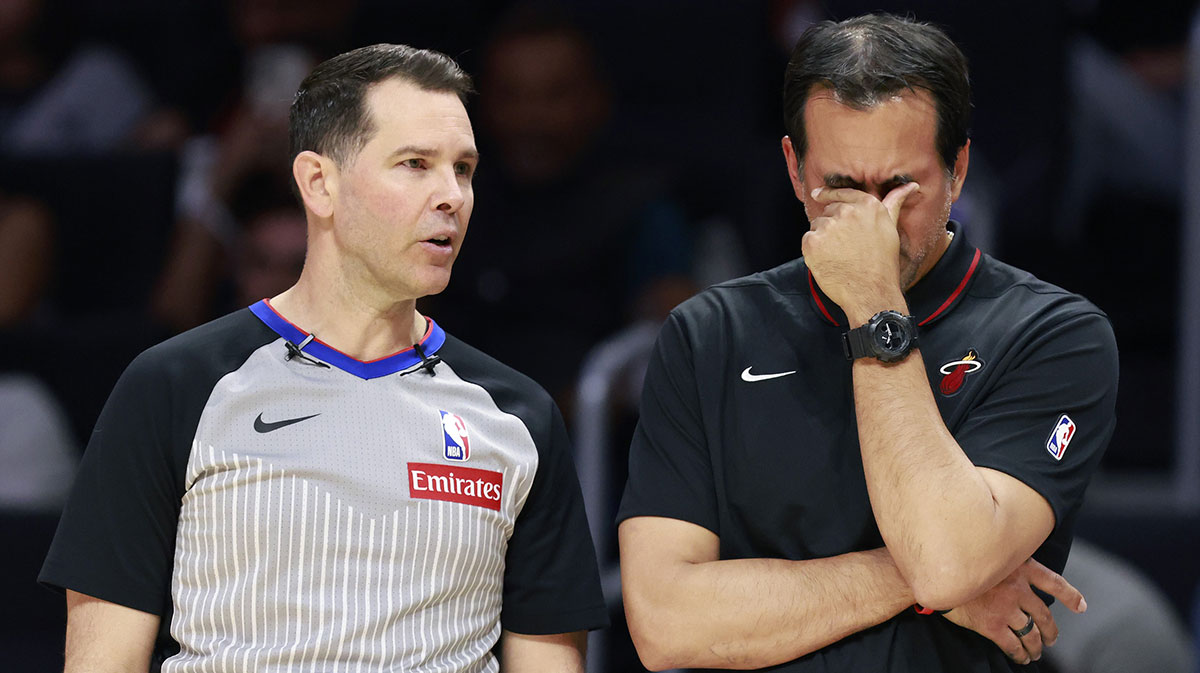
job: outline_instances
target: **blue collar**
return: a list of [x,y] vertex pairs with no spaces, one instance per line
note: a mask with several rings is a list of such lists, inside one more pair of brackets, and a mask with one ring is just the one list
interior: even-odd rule
[[[303,349],[305,354],[316,358],[362,379],[373,379],[406,370],[422,363],[422,358],[413,347],[372,361],[362,361],[347,355],[313,337]],[[298,345],[311,335],[290,322],[271,307],[265,298],[250,306],[249,310],[271,329],[289,342]],[[427,329],[419,344],[425,356],[430,357],[442,347],[446,339],[446,333],[431,319],[426,317]]]

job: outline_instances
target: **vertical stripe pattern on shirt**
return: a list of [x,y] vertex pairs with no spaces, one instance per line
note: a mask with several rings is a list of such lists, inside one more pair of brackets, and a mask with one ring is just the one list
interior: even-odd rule
[[413,671],[495,671],[497,666],[490,646],[498,639],[506,541],[512,530],[513,481],[522,479],[520,471],[505,475],[505,502],[500,512],[439,500],[400,499],[395,510],[371,514],[315,486],[307,477],[237,453],[196,446],[194,450],[181,511],[173,595],[176,607],[171,630],[182,651],[163,665],[164,673],[203,671],[370,671],[386,669]]

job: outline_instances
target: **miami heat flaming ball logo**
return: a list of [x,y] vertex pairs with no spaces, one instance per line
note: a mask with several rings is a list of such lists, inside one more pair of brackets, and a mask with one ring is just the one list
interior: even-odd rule
[[467,428],[462,418],[458,415],[439,409],[444,435],[444,458],[451,461],[464,462],[470,458],[470,443]]
[[983,368],[984,362],[980,359],[975,349],[969,349],[968,354],[958,360],[943,364],[939,370],[943,377],[939,385],[939,391],[946,397],[955,395],[960,391],[967,376]]

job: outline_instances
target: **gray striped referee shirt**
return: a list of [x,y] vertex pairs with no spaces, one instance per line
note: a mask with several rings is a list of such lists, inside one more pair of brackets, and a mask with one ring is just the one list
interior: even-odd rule
[[493,649],[503,628],[526,634],[560,633],[604,626],[606,617],[577,481],[561,416],[548,395],[530,380],[446,334],[431,320],[420,346],[370,363],[355,360],[313,339],[297,355],[292,347],[309,336],[262,302],[156,346],[138,357],[118,382],[93,432],[74,489],[40,577],[41,581],[164,617],[158,652],[163,671],[496,671]]

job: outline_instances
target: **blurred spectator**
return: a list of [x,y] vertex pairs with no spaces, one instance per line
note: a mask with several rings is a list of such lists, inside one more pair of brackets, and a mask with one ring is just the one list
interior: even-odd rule
[[41,302],[50,279],[53,266],[54,233],[52,216],[44,205],[32,199],[0,195],[0,329],[13,326],[29,319]]
[[1097,0],[1082,8],[1076,37],[1068,42],[1068,159],[1063,170],[1064,181],[1053,224],[1037,239],[1029,239],[1020,257],[1027,259],[1030,270],[1053,282],[1069,282],[1109,314],[1120,346],[1122,381],[1117,406],[1118,417],[1138,421],[1119,423],[1103,464],[1107,470],[1171,470],[1173,463],[1174,405],[1146,390],[1174,390],[1180,366],[1177,353],[1161,345],[1176,343],[1181,270],[1179,260],[1183,183],[1183,90],[1187,25],[1196,2],[1152,3],[1152,9],[1122,0]]
[[[1190,31],[1185,110],[1185,155],[1183,232],[1178,258],[1181,269],[1180,311],[1176,332],[1176,352],[1180,354],[1177,394],[1175,402],[1177,455],[1180,459],[1175,476],[1177,493],[1180,501],[1200,510],[1200,416],[1196,412],[1200,407],[1200,345],[1200,263],[1200,191],[1200,129],[1200,9],[1193,14]],[[1198,635],[1200,635],[1200,609],[1194,617]],[[1200,608],[1200,592],[1197,592],[1197,608]]]
[[253,173],[270,172],[289,182],[291,177],[288,159],[287,115],[291,100],[302,78],[343,38],[355,3],[312,0],[241,0],[231,3],[232,20],[242,59],[242,80],[230,94],[228,113],[220,118],[211,131],[188,140],[183,154],[177,202],[177,218],[173,242],[152,302],[152,313],[172,330],[181,331],[202,323],[219,313],[217,309],[219,282],[226,276],[232,247],[238,239],[237,225],[229,205],[235,191]]
[[1087,598],[1088,611],[1078,616],[1057,602],[1050,607],[1059,629],[1059,641],[1054,647],[1045,649],[1047,659],[1062,673],[1194,673],[1197,660],[1190,634],[1171,603],[1158,587],[1132,564],[1081,539],[1075,539],[1063,576]]
[[247,306],[262,299],[275,296],[292,286],[298,279],[304,263],[307,245],[307,224],[304,212],[297,204],[287,186],[276,181],[268,174],[247,181],[234,203],[235,213],[242,224],[233,264],[234,296],[230,310]]
[[1103,191],[1116,190],[1133,197],[1176,203],[1181,192],[1183,160],[1182,127],[1182,104],[1179,96],[1184,64],[1173,62],[1177,46],[1164,47],[1162,54],[1143,53],[1131,59],[1119,56],[1094,38],[1080,35],[1070,45],[1070,152],[1067,179],[1053,230],[1060,239],[1074,243],[1086,235],[1084,220],[1088,208]]
[[689,275],[692,243],[683,211],[669,198],[666,177],[636,160],[610,152],[606,136],[612,108],[611,90],[591,43],[565,13],[525,4],[503,19],[485,50],[480,82],[479,112],[482,161],[475,183],[477,203],[469,231],[470,242],[456,263],[454,279],[444,294],[424,300],[429,312],[450,331],[535,378],[564,404],[588,348],[638,316],[660,317],[695,290]]
[[69,487],[80,450],[76,437],[89,429],[120,367],[143,346],[134,320],[115,307],[133,306],[140,316],[146,301],[140,285],[123,283],[143,268],[160,264],[154,244],[166,221],[142,216],[156,204],[157,180],[146,180],[134,164],[153,163],[164,184],[170,184],[172,152],[187,134],[184,117],[162,105],[122,50],[99,42],[76,40],[61,11],[75,5],[37,0],[2,0],[0,4],[0,282],[0,478],[0,539],[14,544],[0,565],[0,591],[11,598],[13,618],[1,624],[0,655],[11,670],[61,670],[62,607],[32,581]]
[[111,47],[88,45],[55,51],[49,38],[53,28],[41,0],[7,0],[0,4],[0,152],[10,156],[59,156],[131,148],[144,149],[170,147],[182,138],[186,129],[182,117],[170,111],[159,109],[152,93],[124,56]]
[[[9,372],[0,367],[0,511],[25,513],[34,512],[57,513],[63,505],[75,466],[78,448],[73,438],[69,421],[53,393],[36,377],[30,374]],[[52,215],[45,206],[32,199],[0,196],[0,335],[6,335],[29,324],[45,298],[54,263],[54,236]]]
[[0,509],[9,511],[58,513],[64,503],[74,472],[78,449],[63,411],[49,390],[35,378],[25,375],[0,373]]
[[1194,673],[1200,673],[1200,586],[1198,586],[1193,599],[1191,614],[1193,652],[1196,656],[1195,658],[1196,664],[1194,669]]

